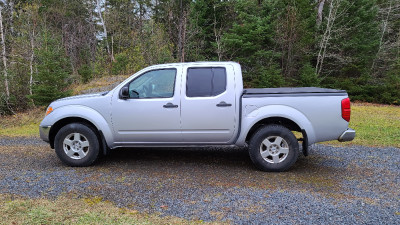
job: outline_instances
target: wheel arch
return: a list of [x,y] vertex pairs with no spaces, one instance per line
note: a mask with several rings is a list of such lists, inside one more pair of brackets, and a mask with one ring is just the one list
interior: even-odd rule
[[302,130],[298,124],[291,120],[287,118],[283,117],[269,117],[260,120],[253,125],[248,132],[246,136],[246,142],[248,142],[252,135],[260,128],[264,126],[273,124],[280,125],[284,126],[285,127],[292,131],[296,131],[301,132]]
[[100,145],[104,153],[112,146],[113,140],[112,131],[109,125],[102,115],[96,111],[90,108],[83,106],[72,106],[68,107],[66,106],[64,107],[58,108],[52,113],[45,117],[45,122],[51,126],[49,133],[49,142],[51,147],[54,148],[54,140],[57,133],[61,128],[68,124],[73,123],[80,123],[88,126],[95,132],[98,137]]
[[239,137],[236,144],[239,146],[245,146],[248,141],[253,134],[262,126],[272,124],[282,125],[292,131],[297,131],[302,133],[303,137],[307,138],[307,143],[311,144],[315,143],[315,134],[314,129],[309,119],[301,112],[293,107],[281,105],[269,105],[267,106],[261,107],[243,116],[243,120],[242,122],[243,128]]
[[67,117],[58,121],[52,126],[50,130],[49,137],[50,146],[54,149],[54,143],[55,137],[60,129],[65,126],[72,123],[79,123],[89,127],[90,128],[94,131],[99,141],[99,145],[101,150],[104,155],[107,155],[109,149],[109,145],[107,143],[103,133],[101,129],[100,131],[93,123],[86,119],[79,117]]
[[98,131],[97,127],[92,123],[90,121],[80,117],[66,117],[58,121],[52,126],[51,127],[49,134],[49,139],[51,147],[54,148],[54,143],[55,137],[60,129],[66,125],[68,124],[75,123],[80,123],[85,125],[89,127],[98,135],[99,132]]

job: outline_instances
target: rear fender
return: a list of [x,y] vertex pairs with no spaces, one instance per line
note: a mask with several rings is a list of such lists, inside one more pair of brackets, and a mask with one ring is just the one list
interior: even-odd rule
[[243,112],[242,125],[242,130],[240,135],[237,141],[236,145],[244,147],[247,135],[252,127],[260,121],[268,118],[275,117],[280,117],[288,119],[292,121],[298,125],[301,130],[305,130],[309,145],[314,144],[316,139],[315,136],[315,132],[313,127],[311,123],[307,117],[303,113],[296,109],[288,106],[280,105],[267,105],[269,106],[264,106],[256,109],[246,115]]

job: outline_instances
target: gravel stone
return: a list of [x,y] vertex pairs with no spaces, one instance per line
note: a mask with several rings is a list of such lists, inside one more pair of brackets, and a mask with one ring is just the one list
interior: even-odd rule
[[52,199],[63,194],[72,194],[78,197],[98,196],[113,202],[120,207],[126,207],[149,213],[157,212],[165,216],[171,215],[191,220],[216,221],[225,221],[237,224],[400,224],[400,148],[376,148],[360,146],[344,147],[336,147],[325,145],[315,145],[311,148],[309,157],[300,156],[297,162],[290,171],[282,173],[268,173],[257,171],[252,164],[245,148],[212,147],[206,148],[151,148],[119,149],[112,151],[110,155],[99,160],[94,166],[83,168],[74,168],[63,165],[48,144],[34,138],[16,138],[12,139],[0,139],[0,193],[16,194],[33,198],[43,197]]
[[32,137],[33,138],[0,138],[0,146],[17,146],[21,145],[26,146],[32,145],[39,146],[37,145],[44,146],[48,146],[48,144],[40,139]]

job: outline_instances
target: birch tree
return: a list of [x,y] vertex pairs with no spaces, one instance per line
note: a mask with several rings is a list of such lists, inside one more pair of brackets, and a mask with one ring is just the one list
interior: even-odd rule
[[106,3],[107,1],[108,0],[104,0],[104,5],[101,4],[102,1],[100,0],[96,0],[96,10],[100,19],[101,24],[103,29],[103,35],[104,37],[107,50],[107,52],[111,60],[114,61],[114,57],[111,51],[111,49],[108,42],[108,36],[106,24],[102,14],[102,10],[104,6],[104,11],[106,11],[107,7]]
[[331,39],[332,30],[335,24],[335,23],[337,16],[338,9],[340,6],[342,0],[331,0],[329,6],[329,11],[327,17],[327,21],[325,29],[320,41],[319,45],[319,49],[317,57],[317,62],[315,68],[315,72],[318,76],[320,75],[322,70],[325,57],[326,57],[327,49]]
[[382,2],[379,6],[378,18],[380,21],[380,32],[379,47],[375,54],[372,66],[371,67],[372,73],[374,77],[384,77],[387,72],[396,64],[399,58],[400,44],[399,40],[400,38],[400,24],[397,22],[400,21],[400,0],[391,0],[386,2]]
[[323,12],[325,1],[326,0],[316,0],[318,1],[317,8],[317,17],[316,21],[317,27],[321,27],[320,26],[322,22],[323,16]]
[[6,48],[5,41],[5,32],[3,24],[3,7],[4,6],[0,5],[0,43],[2,50],[2,59],[3,65],[4,83],[6,95],[6,103],[7,105],[10,103],[8,103],[10,96],[8,79],[7,62]]

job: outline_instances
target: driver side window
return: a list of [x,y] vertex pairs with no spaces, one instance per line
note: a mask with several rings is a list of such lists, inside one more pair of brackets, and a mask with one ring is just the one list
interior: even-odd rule
[[174,90],[176,73],[176,69],[163,69],[159,70],[153,70],[145,73],[141,75],[132,81],[129,85],[129,97],[132,98],[140,98],[138,99],[147,98],[168,98],[174,96]]

